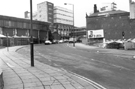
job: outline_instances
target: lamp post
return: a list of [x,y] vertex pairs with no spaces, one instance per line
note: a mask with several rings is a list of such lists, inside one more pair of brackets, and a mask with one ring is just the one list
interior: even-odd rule
[[30,0],[30,23],[31,27],[30,32],[30,49],[31,61],[31,66],[34,67],[34,48],[33,39],[33,35],[32,30],[33,30],[32,17],[32,0]]
[[8,45],[9,47],[8,42],[9,44],[8,40],[8,37],[9,35],[6,31],[7,43],[7,51],[9,51]]
[[[73,13],[73,29],[74,31],[75,29],[74,28],[74,4],[68,3],[64,3],[64,5],[72,5]],[[75,48],[75,31],[74,32],[73,37],[73,45]]]

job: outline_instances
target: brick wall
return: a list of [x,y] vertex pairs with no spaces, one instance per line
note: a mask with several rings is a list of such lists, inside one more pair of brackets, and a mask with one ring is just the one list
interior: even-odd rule
[[118,15],[114,15],[106,17],[100,16],[90,17],[86,18],[87,20],[87,29],[89,30],[93,30],[104,29],[104,34],[106,39],[110,40],[111,39],[122,39],[122,31],[126,32],[125,33],[125,38],[127,39],[131,38],[135,38],[135,20],[133,20],[129,19],[129,14],[124,14],[120,15],[122,14],[116,14]]

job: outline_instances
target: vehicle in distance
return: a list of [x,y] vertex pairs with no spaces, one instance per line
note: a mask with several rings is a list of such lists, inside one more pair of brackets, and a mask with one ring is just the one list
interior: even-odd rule
[[52,42],[48,40],[47,39],[44,43],[45,45],[49,45],[53,43]]

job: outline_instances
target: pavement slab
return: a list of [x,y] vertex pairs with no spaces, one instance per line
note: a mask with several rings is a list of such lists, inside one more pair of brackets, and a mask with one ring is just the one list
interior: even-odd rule
[[36,60],[35,61],[35,66],[33,67],[30,66],[30,59],[28,58],[24,55],[22,55],[16,52],[16,50],[20,49],[23,46],[16,46],[14,47],[9,47],[9,51],[8,51],[5,49],[1,49],[0,52],[0,59],[3,63],[3,71],[4,77],[3,75],[4,83],[4,89],[106,89],[104,88],[98,88],[93,85],[87,81],[83,81],[85,80],[79,78],[71,73],[69,73],[66,71],[60,70],[62,69],[55,68],[51,66],[47,65]]

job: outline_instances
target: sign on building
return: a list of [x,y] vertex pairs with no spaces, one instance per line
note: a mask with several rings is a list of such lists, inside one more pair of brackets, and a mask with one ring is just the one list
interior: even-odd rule
[[88,30],[88,38],[103,38],[104,36],[104,30],[102,29],[98,30]]

